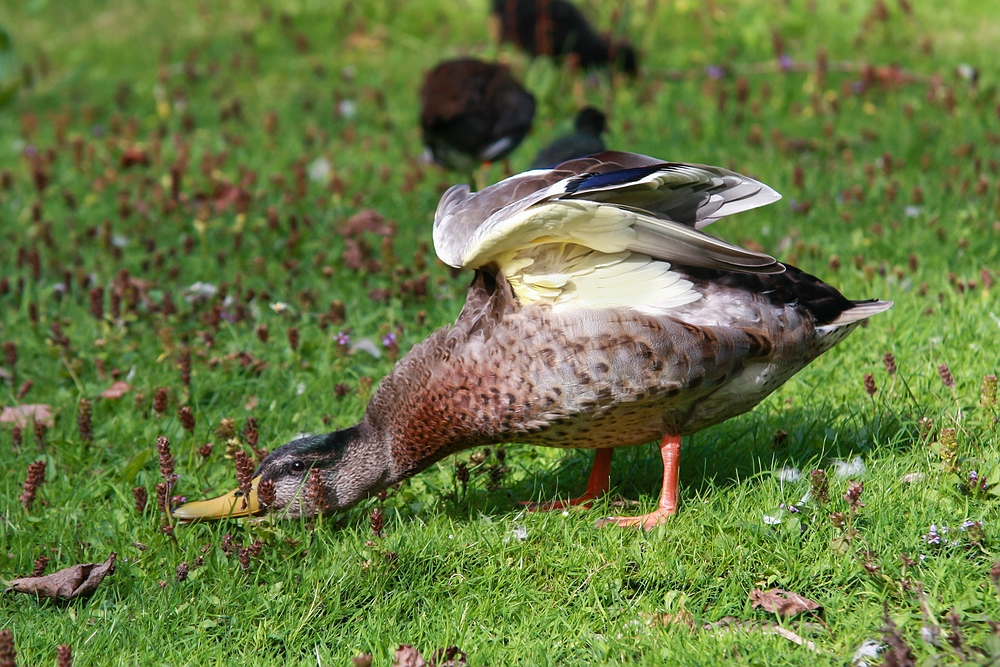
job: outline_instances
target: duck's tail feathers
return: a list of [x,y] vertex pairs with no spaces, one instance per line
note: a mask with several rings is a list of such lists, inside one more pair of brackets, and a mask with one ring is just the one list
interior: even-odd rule
[[854,301],[854,307],[843,312],[834,320],[825,326],[842,326],[854,323],[868,318],[872,316],[883,312],[889,309],[894,305],[892,301],[872,300],[868,301]]

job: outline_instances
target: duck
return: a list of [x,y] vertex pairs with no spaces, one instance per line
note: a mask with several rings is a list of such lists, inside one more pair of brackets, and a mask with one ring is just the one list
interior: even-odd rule
[[638,154],[611,151],[512,176],[477,192],[462,184],[444,192],[433,219],[433,242],[438,258],[452,267],[472,270],[474,275],[459,317],[412,348],[380,383],[359,423],[346,429],[297,439],[275,449],[257,468],[248,499],[236,492],[176,508],[177,519],[187,521],[270,512],[289,517],[339,512],[459,451],[502,443],[596,450],[585,493],[575,498],[530,504],[535,512],[587,505],[609,491],[613,450],[658,441],[664,474],[656,509],[643,515],[603,517],[597,525],[650,528],[665,523],[678,509],[681,438],[747,412],[870,317],[891,308],[892,301],[853,301],[817,278],[761,252],[745,249],[702,231],[720,218],[772,203],[781,196],[760,181],[719,167],[666,161]]
[[579,9],[572,3],[566,0],[493,0],[491,10],[498,41],[512,43],[532,56],[571,57],[584,69],[613,67],[634,77],[638,72],[638,57],[634,49],[627,41],[606,39],[599,36]]
[[534,96],[517,81],[505,65],[469,58],[442,61],[426,75],[420,92],[421,102],[420,123],[425,147],[431,160],[447,169],[470,174],[483,164],[503,160],[519,146],[531,129],[536,108]]
[[559,137],[539,152],[532,164],[533,169],[549,167],[576,158],[585,157],[589,155],[604,152],[606,148],[602,136],[606,128],[606,117],[604,113],[594,107],[585,107],[577,113],[574,122],[574,132],[563,136]]

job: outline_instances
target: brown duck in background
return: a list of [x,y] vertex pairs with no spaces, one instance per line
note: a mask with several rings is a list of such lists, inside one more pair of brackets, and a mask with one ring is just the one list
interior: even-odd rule
[[[609,518],[599,523],[651,528],[675,513],[681,437],[748,411],[815,358],[844,338],[859,322],[892,306],[884,301],[852,302],[820,280],[757,252],[742,249],[699,231],[715,219],[775,201],[780,196],[764,184],[721,168],[666,162],[635,154],[610,152],[511,177],[476,194],[459,185],[445,192],[435,216],[434,239],[437,255],[449,265],[476,270],[466,303],[454,325],[436,331],[409,352],[380,384],[361,423],[347,429],[293,441],[277,449],[260,464],[255,476],[275,489],[268,510],[293,517],[317,512],[303,491],[310,470],[317,470],[325,511],[338,512],[460,450],[505,442],[597,450],[586,494],[577,499],[534,506],[544,510],[585,503],[608,490],[612,448],[660,441],[665,476],[657,510],[647,515]],[[177,508],[178,519],[195,520],[263,511],[255,490],[244,509],[233,494]]]
[[435,162],[449,169],[470,174],[484,163],[498,161],[508,156],[524,139],[531,127],[535,112],[535,98],[516,80],[504,65],[471,59],[443,61],[427,74],[420,92],[421,101],[420,121],[424,143]]
[[636,75],[638,71],[638,58],[636,52],[626,41],[606,39],[599,36],[577,7],[566,0],[493,0],[491,13],[500,42],[511,42],[532,56],[571,57],[584,69],[612,66],[630,75]]

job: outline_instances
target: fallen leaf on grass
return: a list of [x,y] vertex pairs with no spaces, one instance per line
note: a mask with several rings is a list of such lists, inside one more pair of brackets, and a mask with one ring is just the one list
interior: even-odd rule
[[120,398],[125,394],[131,391],[132,387],[130,384],[124,381],[115,381],[110,387],[103,391],[100,395],[103,398],[114,400]]
[[[707,630],[723,631],[740,630],[747,632],[759,632],[765,634],[776,634],[813,652],[817,652],[815,643],[802,637],[794,632],[773,622],[747,621],[741,621],[733,617],[726,616],[714,623],[709,623],[702,627]],[[821,628],[818,624],[804,623],[803,628],[813,630]]]
[[393,667],[467,667],[467,655],[456,646],[439,649],[433,653],[429,662],[423,658],[419,651],[408,645],[401,645],[397,650],[394,658]]
[[372,654],[362,654],[352,658],[352,663],[353,667],[371,667],[373,660]]
[[23,404],[18,406],[4,407],[0,416],[0,423],[13,423],[23,428],[27,426],[29,420],[49,426],[52,426],[53,422],[51,405],[43,404]]
[[396,651],[393,663],[393,667],[427,667],[427,663],[421,654],[411,646],[407,645],[401,645]]
[[361,245],[355,240],[350,238],[345,240],[345,248],[342,254],[342,258],[345,264],[354,271],[360,270],[364,266],[365,260]]
[[387,220],[379,213],[371,209],[365,209],[355,214],[344,224],[340,230],[340,234],[345,237],[358,235],[362,232],[372,232],[381,236],[393,236],[395,233],[395,225]]
[[6,592],[16,592],[36,595],[40,597],[62,600],[68,600],[80,597],[88,597],[93,594],[106,576],[114,572],[116,553],[112,551],[105,563],[91,563],[74,565],[46,576],[21,578],[9,582],[9,586]]
[[817,611],[821,609],[821,605],[798,594],[793,592],[775,588],[765,592],[755,588],[750,594],[753,609],[760,607],[769,612],[776,613],[783,618],[788,618],[804,612]]

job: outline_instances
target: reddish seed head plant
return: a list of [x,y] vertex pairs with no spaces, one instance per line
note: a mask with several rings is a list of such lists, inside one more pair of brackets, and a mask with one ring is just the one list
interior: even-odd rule
[[877,392],[877,388],[875,382],[874,377],[872,373],[865,373],[863,379],[866,392],[870,397],[874,397],[875,393]]
[[36,495],[37,487],[44,483],[45,477],[46,462],[42,460],[33,462],[29,465],[26,479],[23,485],[23,491],[18,498],[25,510],[30,510],[35,499]]
[[195,417],[189,406],[182,406],[177,413],[182,426],[186,431],[191,432],[195,429]]
[[247,508],[247,499],[251,491],[252,481],[252,476],[254,468],[254,464],[244,451],[238,449],[234,456],[234,460],[238,485],[242,495],[242,508]]
[[260,482],[258,489],[258,500],[261,505],[266,508],[270,506],[274,502],[276,497],[275,486],[273,480],[269,479]]
[[896,360],[894,356],[891,352],[886,352],[884,356],[884,363],[886,371],[890,375],[896,375],[897,369]]
[[13,639],[13,632],[9,629],[4,629],[0,631],[0,667],[16,667],[16,652]]
[[145,487],[137,486],[133,488],[134,505],[137,513],[142,514],[146,508],[148,500],[148,494]]
[[162,416],[164,415],[167,409],[168,394],[166,388],[160,387],[155,390],[154,396],[153,407],[157,415]]
[[947,364],[940,364],[937,369],[942,382],[948,389],[954,389],[955,385],[955,380]]

